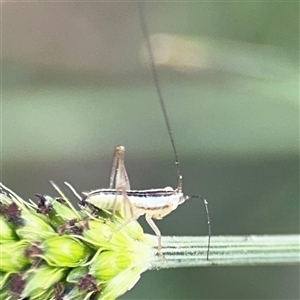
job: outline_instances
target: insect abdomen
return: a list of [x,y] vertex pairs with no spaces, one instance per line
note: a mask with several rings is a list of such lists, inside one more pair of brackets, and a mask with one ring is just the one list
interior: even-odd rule
[[132,191],[130,190],[125,192],[124,195],[119,191],[114,190],[116,189],[102,189],[93,191],[89,193],[85,193],[86,197],[85,201],[101,209],[108,210],[114,210],[118,211],[122,210],[124,203],[128,200],[133,210],[138,210],[145,213],[151,214],[151,211],[168,209],[171,206],[177,206],[181,201],[183,197],[182,193],[179,193],[171,188],[167,188],[163,189],[156,189],[137,191]]

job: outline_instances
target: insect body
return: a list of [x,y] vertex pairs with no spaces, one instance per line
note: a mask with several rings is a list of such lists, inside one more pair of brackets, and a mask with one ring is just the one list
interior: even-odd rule
[[[183,195],[181,187],[181,180],[178,188],[174,190],[173,188],[169,187],[161,189],[137,190],[130,190],[130,185],[124,162],[124,154],[125,148],[122,146],[118,146],[115,150],[114,158],[110,181],[110,189],[100,189],[92,191],[88,193],[84,193],[85,197],[83,201],[91,204],[101,209],[112,211],[114,216],[115,211],[119,211],[127,221],[121,227],[125,226],[132,221],[138,219],[140,216],[145,215],[146,220],[158,237],[158,251],[161,251],[161,234],[158,228],[155,224],[152,219],[161,219],[177,208],[177,206],[190,198]],[[112,188],[115,182],[115,189]]]
[[128,210],[132,210],[132,215],[137,218],[138,217],[145,214],[154,219],[161,219],[172,211],[176,209],[178,205],[184,202],[188,197],[183,196],[182,192],[169,187],[161,189],[137,190],[125,190],[126,196],[128,200],[129,209],[123,207],[126,203],[124,205],[124,199],[123,192],[115,189],[103,189],[95,190],[89,193],[84,193],[86,197],[85,201],[94,205],[95,206],[104,210],[112,210],[114,209],[121,212],[125,209],[127,210],[123,214],[126,219],[127,211]]

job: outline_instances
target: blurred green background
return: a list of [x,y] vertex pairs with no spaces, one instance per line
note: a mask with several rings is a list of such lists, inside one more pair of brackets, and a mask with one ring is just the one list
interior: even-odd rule
[[[201,194],[209,200],[213,235],[299,233],[299,3],[293,2],[198,2],[153,2],[146,5],[146,14],[150,32],[166,34],[159,45],[153,45],[155,51],[165,59],[158,72],[180,158],[185,194]],[[34,199],[35,192],[56,195],[48,180],[53,180],[63,188],[63,181],[69,181],[79,192],[108,186],[114,146],[122,144],[126,147],[126,165],[133,190],[177,185],[173,154],[149,69],[140,61],[140,52],[143,42],[136,3],[124,2],[65,2],[49,3],[42,2],[2,2],[2,90],[1,181],[24,198]],[[133,290],[124,295],[121,299],[299,299],[299,267],[283,267],[211,268],[192,268],[146,272]],[[201,203],[194,200],[183,204],[173,213],[157,223],[164,235],[205,235],[207,231],[205,212]],[[167,36],[178,37],[175,44],[169,45]],[[151,232],[146,223],[140,220],[146,231]]]

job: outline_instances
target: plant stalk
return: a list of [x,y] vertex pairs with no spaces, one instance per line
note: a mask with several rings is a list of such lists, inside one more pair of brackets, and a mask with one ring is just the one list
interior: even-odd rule
[[[300,235],[251,235],[247,236],[212,236],[211,241],[211,246],[209,256],[209,260],[207,260],[207,237],[186,236],[180,237],[162,237],[162,243],[163,247],[162,252],[163,258],[157,255],[152,257],[149,269],[157,269],[187,267],[212,266],[246,266],[269,265],[299,265],[300,259],[299,243],[300,239]],[[150,236],[151,239],[156,237]]]

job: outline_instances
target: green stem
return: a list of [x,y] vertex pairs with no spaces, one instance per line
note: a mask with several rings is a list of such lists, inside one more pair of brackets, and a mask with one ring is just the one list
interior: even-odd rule
[[300,235],[264,235],[260,236],[254,235],[248,236],[213,236],[211,239],[211,245],[210,249],[209,260],[206,259],[207,249],[207,237],[162,237],[162,242],[163,248],[162,250],[163,258],[156,255],[150,261],[150,269],[176,268],[181,267],[216,266],[243,266],[266,265],[298,265],[300,261],[300,256],[299,245]]

